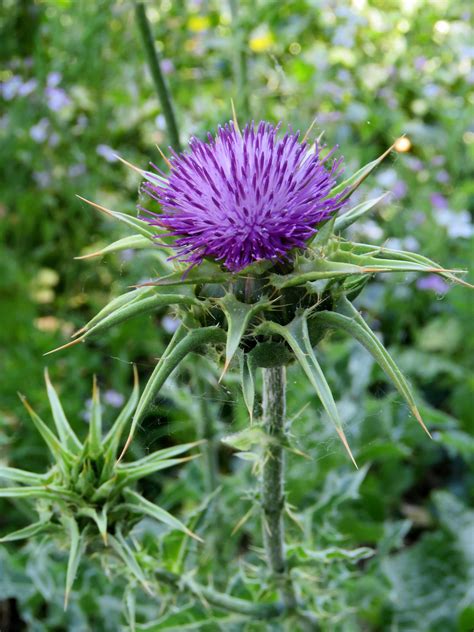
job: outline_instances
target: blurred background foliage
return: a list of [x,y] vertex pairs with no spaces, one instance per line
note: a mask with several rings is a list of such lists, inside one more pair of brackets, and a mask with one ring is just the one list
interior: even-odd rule
[[[176,324],[164,312],[117,327],[101,339],[45,359],[41,354],[62,343],[109,299],[131,284],[154,275],[154,257],[131,252],[83,262],[73,260],[123,235],[119,227],[82,204],[76,193],[115,209],[134,214],[140,179],[117,160],[115,153],[140,166],[162,162],[155,145],[168,146],[165,121],[148,72],[130,0],[4,0],[0,8],[0,117],[2,192],[0,204],[2,325],[0,329],[0,461],[33,470],[46,465],[48,457],[17,399],[16,391],[25,392],[40,414],[47,414],[42,369],[47,364],[77,432],[84,435],[88,417],[88,391],[95,372],[105,393],[105,415],[121,404],[131,388],[131,362],[137,362],[143,383]],[[146,5],[163,69],[175,101],[183,146],[191,134],[202,136],[230,118],[230,96],[234,97],[240,119],[283,120],[304,132],[316,116],[315,135],[324,130],[327,145],[339,144],[347,175],[379,154],[404,132],[407,139],[358,192],[361,197],[388,190],[392,192],[367,221],[353,228],[357,240],[416,250],[450,268],[471,266],[474,200],[472,173],[474,151],[472,6],[461,0],[302,0],[238,2],[149,0]],[[290,371],[289,411],[294,439],[311,460],[289,454],[288,498],[300,526],[290,526],[291,552],[301,561],[330,546],[374,548],[375,555],[352,560],[314,559],[298,580],[329,630],[471,631],[474,627],[474,533],[473,416],[474,392],[472,299],[467,289],[451,287],[437,277],[374,278],[357,302],[414,385],[434,441],[428,440],[365,352],[346,339],[332,336],[321,343],[321,359],[346,423],[346,432],[362,470],[354,472],[299,371]],[[40,541],[0,549],[0,626],[2,630],[114,630],[127,628],[129,581],[116,575],[111,583],[93,558],[81,573],[67,614],[62,611],[65,554]],[[204,580],[212,573],[217,585],[248,598],[261,590],[255,565],[259,515],[255,511],[233,538],[230,531],[252,506],[252,467],[219,446],[219,494],[205,520],[206,546],[194,549],[187,562]],[[215,417],[219,436],[247,426],[247,417],[233,378],[219,388],[211,371],[204,396],[191,368],[170,381],[132,448],[138,454],[207,433],[205,419]],[[261,630],[270,628],[213,618],[203,605],[176,601],[170,596],[154,603],[137,591],[137,622],[159,621],[136,629],[162,630],[191,625],[203,630]],[[149,479],[144,490],[174,512],[193,512],[216,484],[206,478],[202,458],[178,471]],[[176,536],[145,523],[136,535],[170,567],[176,552]],[[1,501],[0,534],[27,524],[20,508]],[[166,603],[173,614],[162,615]]]

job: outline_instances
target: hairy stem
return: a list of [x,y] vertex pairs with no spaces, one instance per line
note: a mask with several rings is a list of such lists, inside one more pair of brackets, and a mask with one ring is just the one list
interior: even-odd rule
[[266,433],[273,439],[266,448],[262,476],[261,498],[263,513],[263,536],[268,563],[276,582],[283,602],[288,609],[294,609],[296,605],[296,597],[293,585],[287,569],[284,548],[284,523],[283,519],[284,499],[284,456],[281,441],[284,435],[284,429],[286,414],[286,375],[284,365],[279,367],[263,369],[263,421]]
[[[205,460],[205,481],[207,493],[210,494],[215,491],[218,485],[218,446],[217,431],[214,421],[214,411],[206,396],[203,396],[201,400],[201,426],[200,430],[201,438],[207,440],[202,449]],[[208,394],[209,386],[201,380],[201,393]]]
[[171,144],[177,152],[181,150],[179,134],[170,93],[167,86],[162,73],[159,57],[154,42],[149,22],[147,18],[144,4],[141,2],[135,2],[135,14],[137,23],[146,53],[149,69],[153,79],[158,97],[163,111]]

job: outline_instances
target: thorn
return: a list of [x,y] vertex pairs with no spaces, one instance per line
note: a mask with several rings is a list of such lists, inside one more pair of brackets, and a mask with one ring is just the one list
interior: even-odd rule
[[156,146],[161,156],[167,165],[170,170],[172,169],[172,164],[168,158],[165,155],[157,143]]
[[431,434],[423,421],[419,412],[416,406],[412,406],[412,411],[414,415],[418,422],[426,433],[432,440],[433,438]]
[[134,362],[133,367],[133,373],[134,383],[134,387],[138,387],[139,381],[139,379],[137,366]]
[[337,432],[342,442],[352,461],[354,465],[357,470],[359,469],[351,450],[348,443],[345,435],[342,429],[343,428],[336,428]]
[[230,99],[231,103],[232,114],[234,125],[239,134],[241,135],[241,132],[238,121],[235,107],[233,99],[232,98]]
[[138,289],[142,287],[152,286],[157,284],[153,282],[144,282],[146,283],[135,284],[127,286],[126,285],[127,289]]
[[316,142],[317,145],[320,145],[320,143],[324,135],[325,131],[324,129],[319,135],[315,142]]
[[231,536],[234,536],[241,527],[247,522],[254,510],[254,506],[252,505],[250,509],[244,515],[236,524],[233,528],[231,532]]
[[113,212],[103,206],[93,202],[77,194],[76,193],[76,197],[90,205],[108,215],[113,217]]
[[305,143],[315,124],[316,124],[317,118],[315,117],[310,125],[303,138],[301,142],[301,144],[303,144]]
[[308,460],[311,460],[312,458],[310,455],[292,446],[288,448],[290,452],[291,452]]
[[46,356],[57,352],[75,345],[83,341],[83,337],[82,337],[71,341],[61,346],[47,352],[42,355]]
[[471,289],[474,289],[474,285],[473,285],[468,282],[461,279],[456,278],[456,282],[461,285]]
[[143,176],[144,171],[138,167],[134,165],[117,154],[113,155],[121,162],[133,170],[134,170]]
[[26,396],[19,392],[17,392],[17,394],[21,402],[31,416],[32,415],[34,414],[34,411],[30,405],[26,398]]
[[83,326],[71,335],[71,338],[75,338],[83,333],[87,331],[87,326]]
[[94,373],[93,378],[93,383],[92,398],[94,402],[97,402],[99,397],[99,389],[97,383],[97,377]]
[[133,434],[131,433],[130,433],[122,450],[116,462],[116,465],[120,464],[120,463],[129,447],[133,438]]
[[219,377],[218,384],[220,384],[226,373],[230,364],[231,360],[226,358],[225,363],[221,376]]
[[74,260],[83,260],[99,256],[102,254],[102,250],[100,250],[95,252],[80,256],[78,256],[74,257]]
[[189,536],[191,537],[200,543],[204,544],[204,540],[199,536],[190,530],[186,528],[184,532]]

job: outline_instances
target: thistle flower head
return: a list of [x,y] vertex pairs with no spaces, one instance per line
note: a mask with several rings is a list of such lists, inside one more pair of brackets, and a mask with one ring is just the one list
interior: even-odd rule
[[173,152],[170,172],[163,181],[147,182],[144,186],[145,192],[161,205],[161,214],[146,210],[144,219],[151,224],[164,228],[176,238],[177,257],[193,265],[199,264],[206,256],[223,263],[229,271],[238,271],[257,261],[285,259],[293,248],[302,248],[315,233],[319,224],[330,217],[342,205],[343,193],[330,197],[341,160],[336,160],[329,169],[325,164],[332,151],[323,159],[317,143],[313,152],[305,141],[299,143],[299,133],[288,132],[282,138],[277,137],[280,127],[261,121],[256,129],[253,123],[246,126],[242,134],[232,123],[219,128],[215,138],[209,133],[207,142],[192,138],[189,151],[179,155]]

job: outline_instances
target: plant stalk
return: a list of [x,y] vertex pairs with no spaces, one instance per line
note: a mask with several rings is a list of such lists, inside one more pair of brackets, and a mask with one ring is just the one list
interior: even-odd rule
[[178,153],[181,149],[181,147],[176,119],[170,93],[166,83],[161,69],[159,56],[155,46],[149,22],[146,14],[145,5],[141,2],[135,2],[135,14],[137,23],[143,43],[148,62],[149,69],[152,76],[156,91],[162,108],[171,145]]
[[155,574],[159,581],[167,584],[177,591],[189,591],[197,597],[220,609],[245,615],[257,619],[270,619],[279,616],[283,610],[283,605],[278,603],[272,604],[258,604],[217,591],[212,588],[202,585],[189,578],[185,579],[168,571],[157,570]]
[[297,602],[294,587],[287,566],[284,549],[284,525],[283,514],[285,498],[284,493],[284,455],[282,445],[285,430],[286,410],[286,370],[284,366],[263,369],[263,419],[264,429],[271,439],[266,449],[262,474],[261,493],[261,500],[263,512],[263,536],[267,560],[279,590],[281,598],[286,608],[291,610],[296,608]]
[[236,98],[236,108],[237,114],[243,121],[249,121],[250,117],[247,63],[247,58],[245,34],[239,19],[239,0],[229,0],[234,38],[234,57],[233,61],[235,82]]

